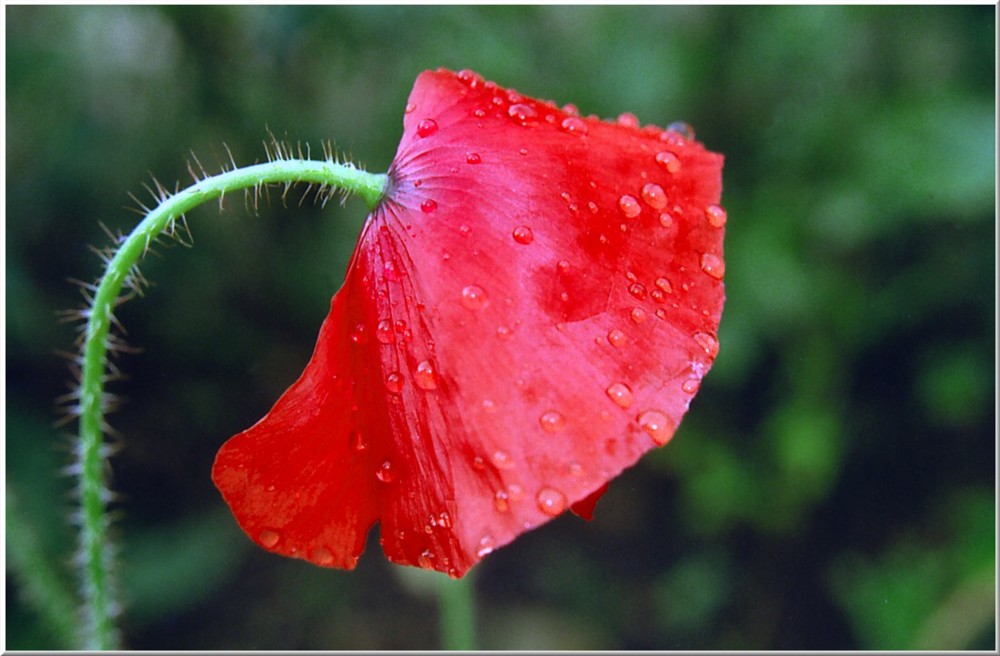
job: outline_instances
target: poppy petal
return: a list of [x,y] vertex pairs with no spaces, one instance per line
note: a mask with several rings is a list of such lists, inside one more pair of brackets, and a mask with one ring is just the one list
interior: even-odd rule
[[[213,475],[239,522],[257,542],[274,551],[337,567],[353,567],[371,523],[380,520],[382,546],[389,560],[461,575],[486,554],[571,508],[588,518],[608,482],[649,450],[669,441],[717,352],[716,334],[723,304],[723,211],[719,206],[722,159],[681,132],[639,127],[627,116],[615,124],[585,117],[501,88],[469,72],[436,71],[419,76],[407,106],[402,141],[391,168],[388,195],[369,218],[342,288],[335,297],[307,370],[261,422],[224,444]],[[352,449],[355,437],[363,436],[365,449]]]

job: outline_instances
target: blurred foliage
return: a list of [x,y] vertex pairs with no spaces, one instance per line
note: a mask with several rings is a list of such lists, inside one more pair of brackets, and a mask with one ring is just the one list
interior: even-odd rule
[[[266,131],[315,144],[327,138],[370,170],[385,171],[399,138],[403,105],[417,72],[429,67],[472,68],[503,85],[609,117],[631,110],[645,122],[689,121],[709,148],[726,154],[727,300],[718,358],[676,440],[616,480],[590,525],[565,516],[492,555],[476,569],[479,631],[484,648],[738,649],[991,648],[995,645],[995,7],[480,7],[12,7],[7,8],[6,417],[7,476],[27,527],[45,558],[61,572],[72,556],[70,481],[58,472],[68,462],[69,428],[53,428],[53,403],[71,377],[56,350],[71,350],[75,328],[57,322],[55,312],[80,304],[69,278],[96,277],[99,265],[86,246],[106,243],[100,225],[127,232],[138,218],[125,209],[151,172],[164,183],[185,179],[189,148],[209,169],[227,160],[225,143],[241,165],[261,159]],[[197,248],[164,249],[143,270],[158,286],[119,313],[133,344],[144,350],[118,362],[131,379],[113,387],[129,401],[112,419],[125,447],[112,461],[127,646],[138,649],[347,649],[436,648],[439,640],[434,596],[380,556],[374,531],[357,572],[326,571],[258,551],[242,536],[208,479],[214,453],[223,440],[257,420],[302,369],[365,215],[362,203],[298,208],[294,197],[285,209],[277,198],[254,217],[238,198],[189,216]],[[7,647],[57,648],[23,586],[8,575]]]

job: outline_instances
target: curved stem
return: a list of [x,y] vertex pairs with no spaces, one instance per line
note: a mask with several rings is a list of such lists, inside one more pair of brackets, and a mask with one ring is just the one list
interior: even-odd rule
[[109,349],[117,347],[110,334],[113,312],[124,284],[138,288],[134,267],[154,240],[163,232],[173,230],[176,222],[189,210],[234,191],[259,188],[263,185],[305,183],[357,193],[373,208],[384,193],[387,176],[367,173],[351,166],[328,161],[280,159],[271,162],[233,170],[205,178],[174,195],[164,198],[121,243],[107,261],[106,269],[93,294],[93,301],[87,311],[82,357],[78,408],[80,432],[77,448],[80,503],[80,551],[78,559],[81,569],[85,613],[83,631],[85,649],[115,649],[119,645],[113,619],[118,610],[110,574],[111,552],[109,547],[106,505],[110,495],[104,480],[104,459],[108,452],[103,443],[106,369]]

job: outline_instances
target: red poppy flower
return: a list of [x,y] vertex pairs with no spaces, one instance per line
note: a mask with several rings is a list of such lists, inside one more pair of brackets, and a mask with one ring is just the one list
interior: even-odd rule
[[628,113],[610,123],[503,89],[474,73],[439,71],[420,74],[406,108],[403,137],[390,171],[387,193],[368,219],[304,373],[257,424],[227,441],[217,456],[212,476],[244,531],[265,549],[327,567],[354,568],[373,524],[380,521],[381,544],[390,561],[461,575],[488,553],[571,508],[588,518],[608,482],[648,451],[669,441],[718,351],[716,335],[723,304],[723,240],[725,213],[720,206],[722,156],[709,152],[684,131],[643,127]]

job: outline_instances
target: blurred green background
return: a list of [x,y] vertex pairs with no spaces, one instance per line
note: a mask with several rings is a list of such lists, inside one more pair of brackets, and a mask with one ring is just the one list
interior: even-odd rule
[[[263,159],[266,131],[316,145],[327,138],[371,171],[386,171],[400,136],[403,108],[415,76],[427,67],[471,68],[500,84],[609,118],[628,110],[648,124],[687,120],[710,149],[726,154],[727,296],[719,355],[674,443],[649,455],[614,483],[590,524],[566,515],[492,555],[474,570],[481,647],[502,649],[768,649],[993,648],[995,641],[995,8],[733,7],[698,8],[82,7],[7,7],[6,446],[10,536],[30,540],[61,577],[47,587],[72,589],[71,479],[64,477],[73,426],[54,427],[54,398],[67,391],[68,367],[55,351],[72,349],[75,326],[57,321],[56,311],[79,306],[79,294],[66,278],[93,279],[100,267],[87,245],[107,243],[99,224],[128,232],[139,218],[126,209],[152,173],[168,186],[189,181],[185,166],[192,150],[209,170],[226,160],[225,143],[240,165]],[[373,538],[356,572],[328,571],[266,554],[244,538],[208,478],[214,453],[225,439],[256,421],[303,368],[365,216],[363,203],[294,206],[275,202],[254,216],[238,197],[188,216],[196,248],[164,248],[142,268],[155,287],[118,313],[139,353],[117,361],[130,380],[111,387],[128,401],[111,419],[124,447],[112,460],[125,645],[135,649],[430,649],[440,646],[436,602],[420,572],[387,564]],[[66,647],[36,613],[22,579],[7,572],[7,648]]]

